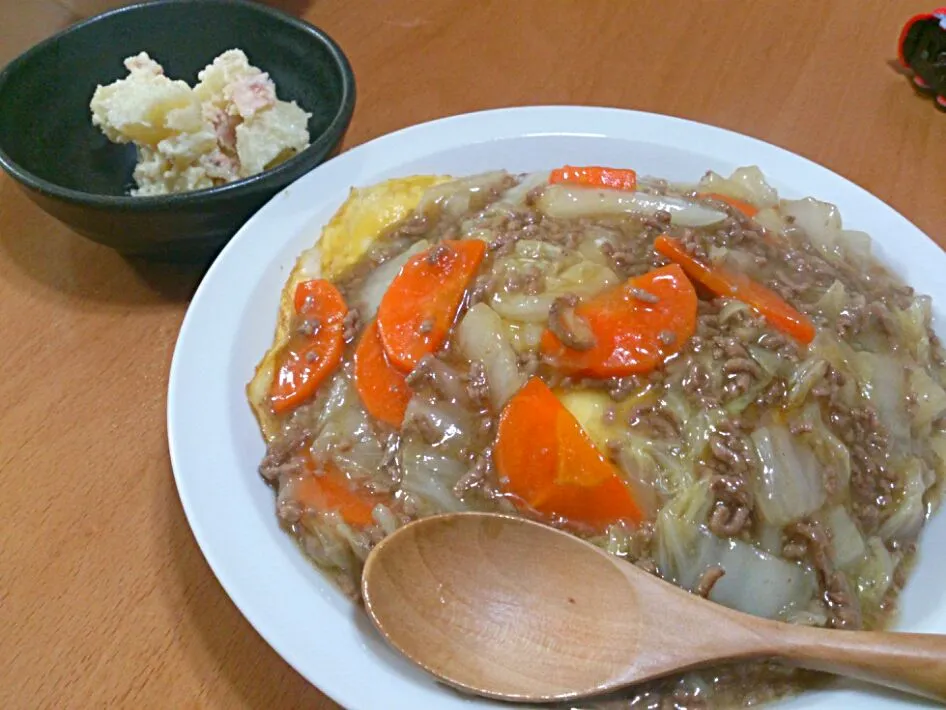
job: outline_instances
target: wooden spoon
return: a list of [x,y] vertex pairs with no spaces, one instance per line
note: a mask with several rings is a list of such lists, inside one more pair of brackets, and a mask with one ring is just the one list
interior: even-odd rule
[[537,702],[573,699],[612,691],[669,674],[708,665],[754,658],[768,658],[803,667],[857,678],[946,702],[946,635],[827,630],[780,623],[733,611],[676,587],[569,534],[516,517],[463,512],[415,521],[381,541],[367,558],[361,583],[366,609],[383,636],[404,655],[446,683],[466,691],[496,699]]

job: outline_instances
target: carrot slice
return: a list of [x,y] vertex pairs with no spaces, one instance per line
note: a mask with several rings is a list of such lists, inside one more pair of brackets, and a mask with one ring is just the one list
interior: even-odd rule
[[758,207],[748,202],[730,196],[717,193],[699,193],[700,197],[711,198],[726,203],[741,212],[746,216],[750,218],[754,217],[760,211]]
[[412,393],[406,382],[406,376],[399,370],[390,364],[385,354],[375,319],[365,330],[359,341],[354,356],[355,386],[366,409],[373,417],[399,428]]
[[424,355],[433,353],[443,344],[453,323],[467,288],[477,271],[486,251],[486,244],[480,240],[446,240],[411,258],[402,268],[383,296],[378,310],[377,323],[384,350],[392,364],[405,371],[410,371]]
[[563,520],[568,524],[601,529],[618,520],[641,521],[641,511],[615,467],[600,454],[578,422],[540,379],[533,377],[508,403],[501,414],[494,454],[503,490],[519,508],[535,511],[550,520]]
[[278,364],[270,390],[271,409],[277,414],[283,413],[300,405],[311,397],[328,375],[332,373],[339,363],[344,345],[343,336],[343,323],[348,309],[341,294],[330,282],[320,279],[298,283],[294,297],[297,326],[278,356]]
[[568,347],[550,330],[544,331],[540,343],[541,352],[557,367],[571,373],[599,377],[621,376],[651,371],[657,367],[669,356],[679,351],[696,330],[697,296],[692,284],[679,266],[673,264],[629,280],[623,285],[599,295],[575,308],[575,315],[585,320],[594,336],[595,344],[589,349],[580,351]]
[[550,184],[563,183],[626,191],[635,191],[637,187],[637,173],[633,170],[595,166],[579,167],[567,165],[552,171],[549,180]]
[[382,497],[359,488],[352,482],[333,464],[329,463],[319,472],[312,471],[296,483],[292,491],[293,497],[306,508],[321,512],[338,512],[347,524],[357,527],[367,527],[374,523],[372,512],[378,503],[383,502]]
[[815,328],[808,317],[794,308],[775,292],[742,274],[714,266],[707,265],[690,255],[679,241],[661,235],[655,241],[655,249],[664,256],[681,265],[688,275],[718,296],[733,298],[744,302],[766,319],[772,326],[793,337],[804,344],[810,343],[815,335]]

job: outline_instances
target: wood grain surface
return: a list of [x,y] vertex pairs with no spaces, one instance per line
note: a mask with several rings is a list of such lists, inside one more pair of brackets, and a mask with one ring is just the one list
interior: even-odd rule
[[[74,234],[33,206],[4,174],[0,180],[0,517],[0,708],[336,708],[279,658],[248,625],[216,583],[188,529],[173,485],[164,424],[168,368],[176,333],[202,268],[131,262]],[[946,117],[890,66],[900,28],[910,15],[936,7],[931,0],[486,0],[295,0],[284,5],[328,31],[347,51],[357,75],[359,99],[346,147],[413,123],[459,112],[512,105],[564,103],[618,106],[683,116],[760,137],[822,163],[876,193],[946,247]],[[0,0],[0,62],[4,63],[42,37],[88,14],[116,4],[107,0]]]

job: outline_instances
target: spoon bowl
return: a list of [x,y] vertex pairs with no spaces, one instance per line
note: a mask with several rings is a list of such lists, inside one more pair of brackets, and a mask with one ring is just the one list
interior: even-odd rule
[[815,670],[847,675],[946,702],[946,637],[936,635],[825,630],[780,623],[737,612],[680,589],[563,531],[516,517],[478,513],[458,513],[422,519],[399,529],[376,546],[363,567],[362,588],[366,611],[387,641],[419,666],[455,688],[491,698],[524,702],[551,702],[593,696],[698,667],[753,658],[768,658]]

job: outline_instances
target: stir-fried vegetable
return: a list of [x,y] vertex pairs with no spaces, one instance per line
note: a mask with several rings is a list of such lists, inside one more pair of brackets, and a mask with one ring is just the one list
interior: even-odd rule
[[437,184],[426,191],[417,208],[416,212],[423,215],[441,213],[449,217],[460,217],[472,210],[481,209],[489,200],[489,196],[508,182],[510,176],[506,171],[499,170],[469,176]]
[[429,243],[422,239],[412,245],[402,253],[384,262],[371,271],[366,277],[364,282],[355,295],[351,305],[359,309],[360,316],[363,321],[373,318],[376,314],[385,293],[402,268],[412,256],[424,251],[429,247]]
[[505,211],[512,207],[519,207],[525,204],[528,196],[534,189],[545,185],[549,183],[550,171],[537,171],[523,176],[519,184],[505,191],[497,201],[489,206],[487,210]]
[[637,173],[633,170],[594,166],[585,167],[565,166],[551,172],[549,180],[551,184],[562,183],[573,184],[588,187],[603,188],[633,192],[637,187]]
[[853,363],[863,396],[876,410],[888,433],[899,440],[905,439],[910,434],[910,422],[903,416],[903,403],[906,396],[907,374],[898,359],[889,354],[861,351],[854,354]]
[[906,462],[901,473],[904,481],[901,496],[893,513],[880,528],[879,533],[883,539],[909,543],[915,540],[921,529],[927,513],[927,509],[924,499],[927,489],[935,482],[935,476],[921,459],[914,457]]
[[830,253],[834,248],[841,230],[842,223],[839,211],[834,205],[810,197],[799,200],[786,200],[781,204],[780,209],[781,216],[790,221],[793,227],[802,230],[807,237],[824,253]]
[[568,372],[598,377],[620,376],[654,369],[670,355],[679,351],[696,328],[697,298],[692,285],[678,265],[671,265],[629,280],[622,286],[604,293],[574,308],[573,318],[586,324],[593,340],[591,347],[580,350],[565,344],[551,328],[542,337],[541,350],[556,366]]
[[752,164],[751,166],[736,168],[728,178],[716,173],[711,170],[705,174],[696,187],[696,191],[702,193],[712,193],[729,197],[751,204],[763,210],[778,206],[779,199],[777,190],[767,183],[761,170]]
[[691,557],[682,562],[698,574],[715,566],[725,571],[725,575],[713,586],[708,598],[722,605],[761,617],[779,619],[796,610],[802,610],[808,607],[816,591],[815,575],[810,568],[764,552],[751,544],[738,540],[718,538],[702,528],[697,537],[697,543]]
[[871,252],[871,238],[862,231],[843,229],[840,212],[835,205],[812,198],[808,197],[798,200],[782,200],[777,209],[765,209],[757,215],[756,220],[767,229],[777,233],[790,234],[799,233],[826,257],[863,265],[867,265]]
[[540,379],[532,378],[507,404],[501,416],[494,455],[503,490],[517,506],[535,511],[550,520],[560,520],[569,525],[601,529],[619,519],[640,520],[640,510],[618,472],[596,448],[575,419]]
[[505,333],[501,318],[486,304],[480,303],[473,306],[458,324],[456,335],[457,343],[464,355],[471,360],[481,362],[484,369],[489,391],[490,402],[495,411],[500,411],[507,401],[524,384],[524,378],[519,371],[516,354]]
[[411,370],[423,356],[434,352],[444,343],[469,283],[473,278],[485,254],[486,246],[481,240],[445,241],[408,260],[383,297],[378,312],[378,328],[385,351],[393,364],[405,371]]
[[712,505],[708,482],[705,478],[682,491],[659,512],[656,524],[658,569],[663,577],[687,589],[695,590],[704,572],[717,567],[726,573],[712,587],[709,598],[728,607],[759,616],[776,619],[793,610],[804,609],[812,599],[816,588],[814,576],[810,568],[787,562],[742,541],[718,538],[701,525]]
[[467,469],[461,462],[454,457],[446,454],[415,436],[410,436],[404,440],[401,455],[401,463],[403,471],[402,490],[409,495],[411,504],[418,508],[421,514],[430,515],[442,512],[458,512],[466,509],[465,505],[454,493],[454,487]]
[[758,207],[746,201],[727,195],[719,193],[700,193],[701,197],[717,200],[727,204],[741,212],[746,216],[752,218],[760,211]]
[[360,339],[354,355],[354,368],[356,388],[365,407],[372,416],[393,426],[399,427],[412,394],[403,372],[391,365],[383,349],[376,321],[372,321],[365,329]]
[[293,480],[290,493],[293,500],[305,510],[321,513],[337,512],[349,526],[367,527],[374,524],[373,511],[376,505],[385,501],[383,497],[358,487],[343,474],[337,467],[330,463],[316,471],[314,466]]
[[372,419],[366,411],[348,374],[341,370],[333,380],[328,399],[314,403],[324,408],[310,429],[318,432],[311,446],[311,453],[321,462],[332,462],[350,478],[359,480],[375,480],[385,458],[385,452]]
[[489,304],[499,315],[508,320],[524,323],[546,323],[552,303],[561,296],[572,295],[583,297],[593,296],[620,283],[621,279],[607,265],[586,259],[576,261],[575,255],[569,255],[559,247],[530,240],[517,242],[513,255],[496,259],[491,272],[501,282],[523,278],[533,279],[543,286],[541,293],[528,293],[496,289]]
[[779,199],[777,191],[767,183],[762,171],[756,166],[739,167],[727,178],[711,171],[707,173],[700,181],[696,189],[701,193],[711,193],[733,198],[763,209],[776,207],[779,203]]
[[893,582],[893,578],[896,567],[896,562],[893,556],[879,537],[871,537],[867,543],[867,559],[859,569],[857,582],[858,594],[862,602],[874,606],[879,606]]
[[867,550],[866,544],[856,524],[843,505],[838,505],[830,509],[826,517],[826,523],[830,532],[835,565],[842,570],[856,570],[864,561]]
[[913,412],[913,423],[918,429],[923,430],[927,427],[936,419],[946,413],[946,391],[937,383],[933,379],[925,369],[919,368],[913,368],[909,371],[908,378],[909,388],[915,403],[915,408]]
[[468,451],[473,441],[473,434],[476,429],[476,415],[469,409],[454,403],[443,401],[432,402],[426,395],[419,394],[412,397],[405,412],[405,425],[417,425],[422,439],[441,453],[459,459],[463,458],[463,452]]
[[826,424],[822,415],[821,409],[817,402],[809,402],[798,415],[795,422],[803,432],[796,437],[800,442],[809,447],[817,459],[823,471],[830,470],[837,484],[846,490],[851,476],[851,458],[849,449],[831,430]]
[[334,285],[327,280],[317,279],[300,283],[295,290],[294,305],[299,323],[278,356],[278,364],[270,390],[270,402],[274,412],[282,413],[296,407],[310,398],[326,378],[337,366],[341,358],[343,346],[343,323],[348,310],[342,296]]
[[893,320],[897,323],[900,336],[905,342],[911,354],[919,365],[925,368],[931,365],[931,357],[932,351],[930,339],[931,332],[932,310],[931,298],[924,296],[916,296],[907,309],[892,309]]
[[700,526],[706,519],[712,507],[713,502],[710,491],[709,479],[702,479],[686,486],[664,505],[656,518],[655,529],[657,542],[656,561],[662,577],[676,584],[685,585],[681,575],[685,573],[691,585],[695,586],[699,571],[687,569],[684,565],[695,549],[700,530]]
[[817,511],[825,501],[825,483],[820,464],[810,449],[802,442],[793,438],[785,426],[774,422],[756,429],[751,436],[761,465],[757,478],[756,500],[767,521],[779,525],[784,525]]
[[681,265],[688,275],[718,296],[735,298],[745,302],[762,315],[772,325],[795,338],[804,344],[808,344],[814,338],[815,329],[808,317],[798,311],[773,291],[753,281],[744,275],[705,264],[689,254],[680,242],[663,235],[655,240],[655,249],[664,256]]
[[816,311],[824,318],[830,322],[835,322],[844,309],[850,306],[852,297],[848,292],[841,281],[835,280],[828,289],[815,304]]
[[607,215],[631,214],[652,216],[660,212],[669,212],[673,224],[686,227],[705,227],[721,222],[727,217],[725,213],[682,198],[606,189],[598,189],[562,184],[548,186],[542,193],[538,201],[538,207],[545,214],[552,217],[573,218]]

